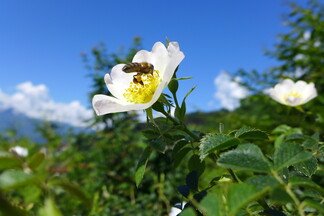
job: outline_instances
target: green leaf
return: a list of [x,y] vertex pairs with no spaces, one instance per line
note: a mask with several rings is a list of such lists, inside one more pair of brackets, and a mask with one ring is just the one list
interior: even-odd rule
[[187,97],[191,94],[196,87],[194,87],[189,90],[189,91],[185,96],[180,107],[176,107],[175,111],[175,115],[180,121],[180,122],[184,121],[185,116],[186,112],[186,101]]
[[202,214],[204,215],[219,216],[223,216],[224,214],[223,204],[220,194],[209,193],[201,202],[199,206],[199,210],[204,213]]
[[191,93],[195,90],[196,86],[193,87],[188,91],[183,100],[183,103]]
[[155,102],[152,106],[153,111],[154,110],[162,113],[165,112],[164,109],[163,103],[159,101]]
[[179,86],[178,80],[174,79],[173,79],[169,82],[168,87],[168,88],[172,94],[176,94],[177,90],[178,90],[178,86]]
[[249,178],[244,182],[250,185],[252,185],[258,189],[258,190],[273,189],[280,185],[279,183],[274,177],[265,175],[261,175],[257,176],[254,176]]
[[3,170],[13,168],[21,167],[22,163],[22,161],[15,157],[10,156],[6,156],[2,157],[0,155],[0,170]]
[[290,202],[292,202],[292,200],[290,196],[287,193],[282,187],[275,187],[270,193],[270,198],[271,202],[272,202],[276,205],[285,205]]
[[0,150],[0,158],[3,157],[11,157],[12,155],[12,153],[8,153],[10,152]]
[[80,200],[89,208],[91,207],[91,201],[85,193],[81,190],[80,186],[72,183],[65,180],[55,180],[51,182],[49,182],[53,185],[55,185],[61,187],[62,189]]
[[176,154],[186,145],[188,144],[188,141],[184,139],[181,139],[176,141],[172,150],[172,158],[175,158]]
[[27,212],[26,212],[18,207],[19,206],[15,206],[2,195],[0,193],[0,215],[7,216],[27,216]]
[[264,132],[258,129],[253,128],[249,127],[243,127],[236,131],[235,136],[237,138],[251,140],[264,140],[268,139],[268,135]]
[[30,159],[28,163],[28,165],[31,169],[35,170],[43,161],[45,158],[45,154],[43,152],[39,151],[40,152],[36,152]]
[[198,188],[199,177],[197,172],[195,171],[193,171],[189,173],[186,177],[186,184],[190,189],[192,191],[197,192]]
[[51,198],[48,198],[45,202],[45,206],[39,210],[39,214],[37,215],[42,216],[62,216],[62,214],[59,210],[54,202]]
[[16,188],[27,185],[34,181],[34,176],[31,175],[24,172],[20,170],[7,170],[0,174],[0,189],[7,190],[13,189]]
[[184,158],[189,152],[190,150],[191,152],[191,148],[189,147],[185,147],[183,148],[176,153],[173,158],[174,167],[178,167],[181,162]]
[[250,203],[250,202],[258,200],[261,196],[265,194],[266,190],[259,190],[255,187],[251,185],[244,183],[240,183],[238,184],[234,184],[229,187],[228,193],[228,197],[227,201],[228,201],[229,216],[235,216],[239,210]]
[[150,147],[146,147],[143,152],[141,156],[140,160],[139,160],[136,168],[135,177],[136,186],[138,187],[140,184],[143,178],[145,171],[148,160],[151,154],[152,150]]
[[176,107],[174,113],[175,117],[180,121],[182,122],[184,120],[186,112],[186,103],[184,103],[186,102],[182,103],[181,107]]
[[20,188],[19,187],[18,193],[22,195],[24,197],[24,201],[27,203],[35,203],[39,201],[42,195],[42,189],[34,185],[30,185],[30,184],[24,187]]
[[151,147],[157,151],[163,153],[166,151],[166,146],[167,142],[163,136],[161,136],[155,139],[150,140],[149,143],[150,147]]
[[272,132],[274,134],[284,134],[291,130],[292,128],[290,126],[286,125],[279,125],[279,126],[275,128]]
[[222,167],[234,169],[238,170],[251,171],[263,173],[265,173],[269,172],[270,168],[269,163],[263,154],[259,147],[253,144],[246,144],[238,146],[235,150],[233,150],[224,153],[220,155],[220,157],[217,162],[218,165]]
[[241,142],[239,140],[228,135],[224,134],[208,134],[202,138],[200,142],[199,151],[201,161],[202,160],[211,153],[218,150],[222,150],[235,145],[237,145]]
[[275,142],[274,143],[275,149],[279,148],[282,143],[284,142],[285,136],[284,134],[281,135],[275,138]]
[[311,137],[306,137],[305,141],[302,144],[305,148],[313,150],[316,150],[318,147],[319,140],[316,137],[317,134],[316,134]]
[[288,168],[290,166],[298,163],[303,162],[311,158],[312,154],[309,152],[304,151],[302,147],[300,145],[293,143],[283,143],[279,148],[275,150],[274,157],[274,169],[278,171],[284,168]]
[[194,154],[189,160],[188,163],[188,167],[190,172],[192,171],[196,171],[199,177],[204,171],[205,169],[205,162],[200,160],[198,155]]
[[296,133],[302,134],[302,130],[299,128],[293,128],[289,126],[285,125],[281,125],[279,126],[272,131],[273,134],[283,134],[287,135],[291,134]]
[[184,77],[176,78],[172,78],[175,80],[179,80],[177,81],[184,80],[188,80],[193,78],[189,76],[190,77]]
[[196,216],[195,211],[191,208],[185,208],[180,214],[180,216]]
[[298,171],[309,177],[311,177],[316,172],[317,168],[317,160],[313,155],[311,158],[303,162],[298,163],[294,165],[294,168]]
[[160,136],[159,132],[151,129],[145,129],[147,130],[143,130],[142,133],[147,139],[153,139],[159,136]]
[[304,187],[312,188],[321,193],[322,194],[324,194],[324,188],[318,185],[314,182],[307,178],[294,176],[289,179],[289,184],[293,187],[301,186]]
[[324,208],[322,203],[319,203],[313,200],[307,199],[303,201],[304,206],[307,206],[315,209],[320,213],[322,214],[320,215],[324,214]]

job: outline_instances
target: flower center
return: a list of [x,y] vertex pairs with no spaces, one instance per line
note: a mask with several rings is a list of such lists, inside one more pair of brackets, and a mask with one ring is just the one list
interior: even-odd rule
[[300,93],[296,92],[292,92],[288,93],[287,95],[285,95],[284,99],[287,103],[292,104],[292,105],[297,104],[301,101],[302,97],[302,95]]
[[123,95],[125,99],[129,102],[138,104],[143,103],[148,103],[152,98],[157,88],[161,81],[159,74],[159,71],[155,70],[152,74],[139,74],[136,76],[140,76],[141,80],[144,83],[137,83],[131,82],[129,86],[125,91]]

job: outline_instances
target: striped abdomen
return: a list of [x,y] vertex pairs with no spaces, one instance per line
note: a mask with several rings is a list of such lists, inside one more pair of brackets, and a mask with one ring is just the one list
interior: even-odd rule
[[152,74],[154,70],[154,66],[151,64],[146,62],[138,63],[134,62],[136,63],[130,63],[125,65],[122,69],[124,72],[129,73],[135,72],[147,74],[147,73],[151,73]]

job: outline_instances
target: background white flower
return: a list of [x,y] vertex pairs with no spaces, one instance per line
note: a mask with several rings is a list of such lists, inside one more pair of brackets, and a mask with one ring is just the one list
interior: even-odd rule
[[185,206],[187,202],[183,202],[181,203],[177,203],[178,206],[177,207],[173,206],[175,207],[171,207],[169,214],[169,216],[176,216],[180,214],[184,208],[184,206]]
[[308,84],[304,81],[300,81],[294,82],[290,79],[286,79],[279,83],[275,86],[275,87],[268,90],[268,92],[271,98],[282,104],[289,106],[298,106],[306,103],[317,96],[317,92],[313,82]]
[[174,207],[173,206],[170,210],[169,216],[176,216],[181,213],[182,210],[178,208]]
[[132,62],[139,62],[137,63],[146,62],[152,64],[154,67],[154,74],[144,77],[144,85],[133,83],[133,76],[137,73],[125,73],[122,69],[125,64],[119,64],[113,67],[111,73],[105,75],[105,82],[110,92],[114,97],[100,94],[94,96],[92,103],[97,115],[102,115],[110,113],[122,112],[134,110],[141,110],[146,109],[153,105],[158,99],[164,88],[170,81],[177,67],[183,59],[185,55],[181,52],[177,42],[170,42],[167,48],[160,41],[154,44],[151,52],[144,50],[139,51],[134,57]]
[[25,157],[28,156],[28,149],[25,148],[20,146],[17,146],[10,148],[10,151],[16,154],[21,157]]

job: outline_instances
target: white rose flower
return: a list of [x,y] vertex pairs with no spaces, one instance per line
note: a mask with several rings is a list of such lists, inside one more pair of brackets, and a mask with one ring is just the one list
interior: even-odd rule
[[97,115],[104,115],[104,114],[146,109],[152,106],[159,98],[165,86],[167,86],[173,75],[175,70],[184,58],[184,54],[180,50],[179,46],[177,42],[170,42],[167,48],[160,41],[154,44],[151,52],[144,50],[139,51],[134,57],[132,63],[141,63],[145,62],[154,65],[154,72],[151,74],[140,74],[141,83],[135,82],[133,81],[134,77],[137,73],[127,73],[123,71],[125,64],[119,64],[113,67],[110,74],[106,74],[104,78],[109,91],[114,97],[100,94],[93,97],[92,104]]
[[286,79],[279,83],[273,88],[269,89],[269,94],[271,98],[282,104],[289,106],[298,106],[306,103],[317,96],[317,92],[313,82],[308,84],[304,81],[297,81],[295,84],[292,80],[288,79]]
[[28,149],[25,148],[20,146],[17,146],[10,148],[10,151],[17,155],[21,157],[25,157],[28,156]]

